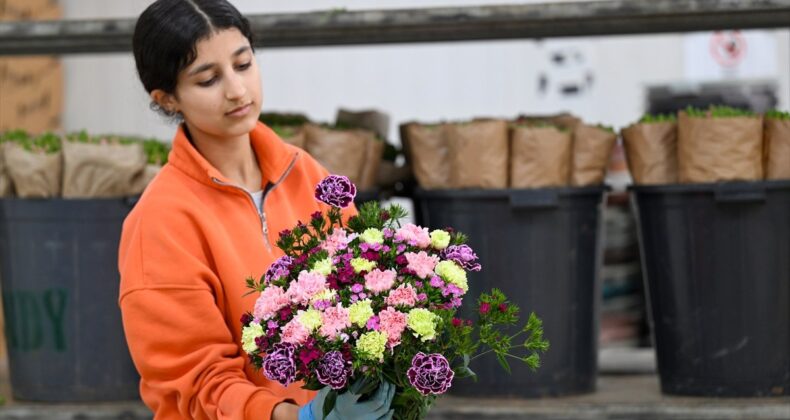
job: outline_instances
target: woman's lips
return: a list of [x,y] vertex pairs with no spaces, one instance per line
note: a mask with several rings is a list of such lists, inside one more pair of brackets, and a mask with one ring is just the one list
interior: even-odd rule
[[226,115],[230,117],[241,117],[247,115],[250,111],[252,107],[252,103],[249,103],[245,105],[237,108],[236,108],[229,112],[224,115]]

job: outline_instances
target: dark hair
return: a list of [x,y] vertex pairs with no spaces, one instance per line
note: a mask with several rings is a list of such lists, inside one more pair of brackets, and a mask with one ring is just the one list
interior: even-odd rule
[[225,0],[157,0],[142,12],[136,23],[133,38],[133,52],[139,77],[147,92],[157,89],[174,95],[179,73],[195,61],[197,53],[196,48],[198,41],[208,38],[214,33],[222,29],[237,28],[253,45],[253,37],[248,21],[235,7]]

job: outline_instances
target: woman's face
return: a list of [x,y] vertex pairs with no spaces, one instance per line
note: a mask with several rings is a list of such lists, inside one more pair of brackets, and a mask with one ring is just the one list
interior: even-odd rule
[[260,78],[256,60],[248,40],[238,29],[230,28],[215,33],[208,38],[198,42],[196,46],[197,55],[195,61],[179,73],[175,95],[169,95],[175,110],[182,113],[191,132],[198,131],[216,138],[235,137],[248,134],[255,126],[259,116],[262,98]]

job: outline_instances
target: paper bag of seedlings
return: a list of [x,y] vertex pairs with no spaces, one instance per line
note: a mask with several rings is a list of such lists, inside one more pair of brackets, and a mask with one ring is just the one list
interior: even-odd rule
[[509,159],[509,139],[507,122],[503,120],[485,120],[479,119],[470,122],[447,124],[446,129],[446,134],[450,166],[449,184],[450,188],[472,188],[499,189],[508,187]]
[[375,132],[364,129],[356,129],[351,131],[366,139],[365,153],[365,157],[360,176],[360,181],[358,188],[363,191],[372,189],[377,186],[377,178],[382,159],[385,146],[385,142],[376,136]]
[[581,119],[569,113],[559,113],[561,114],[545,115],[523,115],[516,118],[513,122],[516,124],[528,124],[526,125],[535,124],[549,124],[572,131],[574,130],[576,126],[582,123]]
[[141,194],[160,171],[163,165],[166,164],[170,150],[170,145],[155,139],[139,139],[143,146],[147,160],[147,163],[144,170],[138,177],[133,180],[129,195],[134,195]]
[[569,182],[572,145],[572,133],[568,130],[545,124],[513,124],[511,128],[511,154],[510,179],[512,188],[526,188],[559,187],[567,186]]
[[617,136],[611,128],[584,124],[578,124],[574,132],[571,171],[571,185],[576,187],[598,185],[602,184],[606,174],[611,152],[615,145]]
[[353,182],[359,186],[367,153],[367,139],[356,131],[350,130],[337,129],[308,123],[305,127],[306,137],[306,150],[331,173],[346,176]]
[[104,198],[121,197],[133,194],[132,189],[135,180],[143,174],[147,163],[147,159],[141,142],[126,142],[118,138],[99,137],[86,139],[79,136],[72,136],[63,142],[63,198]]
[[14,195],[13,190],[13,184],[7,169],[7,165],[5,161],[4,153],[5,147],[1,147],[3,143],[16,141],[14,139],[22,138],[26,139],[28,135],[25,131],[19,130],[13,130],[0,134],[0,197],[11,197]]
[[638,122],[622,130],[623,143],[626,153],[627,164],[635,184],[669,184],[677,182],[678,169],[677,158],[677,118],[673,115],[646,115]]
[[2,145],[7,172],[13,184],[14,190],[18,198],[48,198],[59,197],[61,192],[62,157],[61,150],[61,139],[50,132],[34,138],[27,137],[5,142]]
[[690,108],[679,113],[678,153],[679,179],[680,183],[703,183],[739,180],[746,181],[763,179],[763,122],[761,117],[747,111],[724,107],[712,107],[706,111]]
[[764,158],[765,178],[770,180],[785,179],[790,179],[790,113],[777,111],[769,111],[764,116]]
[[449,187],[450,165],[444,124],[423,124],[413,122],[400,125],[401,142],[408,162],[420,187],[424,189],[443,189]]
[[306,136],[305,131],[300,125],[299,127],[293,126],[271,126],[272,130],[285,142],[292,145],[300,148],[305,149],[306,140]]
[[389,129],[390,119],[388,114],[374,110],[352,111],[341,108],[338,111],[336,117],[336,125],[343,127],[344,126],[366,129],[372,131],[380,139],[387,139],[389,134]]

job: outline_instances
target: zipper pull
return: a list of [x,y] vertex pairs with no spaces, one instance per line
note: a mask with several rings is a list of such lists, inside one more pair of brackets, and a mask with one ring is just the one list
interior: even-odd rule
[[273,251],[269,238],[268,234],[269,232],[268,225],[266,220],[266,216],[265,212],[261,212],[260,216],[262,228],[265,244],[267,249],[270,253]]

